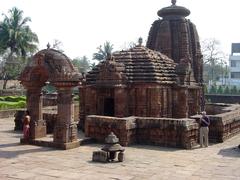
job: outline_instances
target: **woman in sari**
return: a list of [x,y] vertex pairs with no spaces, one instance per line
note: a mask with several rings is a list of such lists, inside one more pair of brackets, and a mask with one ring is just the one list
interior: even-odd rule
[[30,132],[29,134],[30,130],[30,117],[29,112],[27,109],[25,116],[23,120],[23,131],[24,139],[29,139],[29,138]]

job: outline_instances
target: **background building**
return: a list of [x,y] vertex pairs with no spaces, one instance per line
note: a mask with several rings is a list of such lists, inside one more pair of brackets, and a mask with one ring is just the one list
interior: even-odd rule
[[231,54],[229,58],[230,71],[229,72],[229,85],[233,85],[240,86],[240,43],[232,43],[232,49]]

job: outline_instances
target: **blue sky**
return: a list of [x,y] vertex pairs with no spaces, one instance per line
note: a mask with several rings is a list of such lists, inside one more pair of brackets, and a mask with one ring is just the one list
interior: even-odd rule
[[[130,42],[136,42],[140,36],[146,41],[150,27],[154,20],[158,19],[157,12],[158,10],[171,4],[171,0],[83,0],[0,0],[0,13],[6,13],[11,7],[15,6],[24,11],[24,16],[29,16],[33,20],[29,24],[33,31],[38,35],[40,43],[39,49],[45,48],[48,42],[52,43],[54,39],[60,40],[63,44],[62,48],[65,54],[71,58],[85,55],[90,59],[98,46],[102,44],[107,40],[114,44],[114,50],[121,50]],[[178,0],[176,5],[184,6],[191,10],[191,15],[187,17],[197,26],[199,35],[202,40],[208,38],[215,38],[221,42],[222,50],[229,55],[232,42],[240,42],[240,31],[239,14],[240,0]]]

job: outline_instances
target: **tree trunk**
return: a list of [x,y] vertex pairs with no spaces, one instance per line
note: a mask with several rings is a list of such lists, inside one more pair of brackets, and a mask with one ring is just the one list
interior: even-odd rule
[[4,89],[6,89],[7,85],[8,79],[4,79],[3,88]]
[[[3,80],[4,80],[3,85],[3,89],[6,89],[7,87],[8,78],[7,75],[7,71],[4,67],[4,71]],[[6,61],[5,65],[6,67],[6,63],[11,62],[12,62],[13,51],[11,49],[9,56],[7,57],[7,61]]]

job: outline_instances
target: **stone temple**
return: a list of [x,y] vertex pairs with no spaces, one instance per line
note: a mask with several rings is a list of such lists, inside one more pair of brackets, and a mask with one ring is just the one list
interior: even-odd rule
[[[27,105],[31,118],[29,143],[31,144],[68,149],[77,147],[92,138],[104,143],[105,138],[112,132],[119,138],[119,143],[124,146],[136,143],[166,146],[170,147],[191,148],[198,143],[199,125],[197,121],[200,116],[196,114],[205,109],[210,117],[209,138],[210,142],[222,142],[240,132],[240,105],[214,104],[209,103],[205,104],[204,98],[202,73],[203,69],[203,62],[198,35],[195,25],[186,18],[190,13],[188,9],[176,5],[176,0],[171,0],[173,4],[158,11],[159,19],[154,21],[150,29],[146,47],[142,43],[141,37],[136,46],[130,49],[116,52],[108,55],[107,59],[101,62],[86,75],[81,76],[73,66],[70,59],[62,53],[49,47],[35,54],[20,76],[21,83],[27,90]],[[57,114],[43,113],[43,100],[42,89],[48,83],[57,89],[56,103],[57,109]],[[75,117],[75,107],[72,93],[73,87],[79,87],[80,102],[78,127],[85,132],[86,139],[79,139]],[[49,139],[47,135],[49,125],[53,124],[53,138]]]
[[[192,124],[186,118],[199,113],[204,108],[202,80],[202,71],[203,63],[198,34],[195,25],[185,18],[191,13],[188,9],[177,5],[173,1],[171,6],[162,9],[158,11],[158,15],[162,18],[154,22],[150,30],[146,48],[142,43],[141,38],[138,45],[128,50],[116,52],[100,63],[91,71],[86,76],[86,78],[80,89],[80,127],[85,129],[87,135],[96,138],[101,139],[103,134],[97,132],[107,132],[111,130],[116,132],[121,141],[121,128],[117,133],[118,123],[123,121],[115,119],[130,117],[135,120],[126,120],[126,126],[137,127],[130,134],[126,134],[130,139],[125,139],[123,144],[128,144],[137,141],[135,136],[141,137],[140,129],[136,130],[139,126],[138,122],[144,123],[148,123],[149,118],[158,118],[154,124],[155,127],[162,126],[163,120],[165,124],[179,123]],[[114,123],[111,124],[108,116],[111,116]],[[160,144],[164,144],[165,141],[158,140]],[[167,134],[162,134],[162,138],[166,138]],[[172,132],[174,137],[177,136],[176,132]],[[86,117],[89,115],[96,115],[93,117]],[[105,131],[103,125],[107,125]],[[148,133],[152,132],[151,127]],[[146,126],[152,126],[148,124]]]

